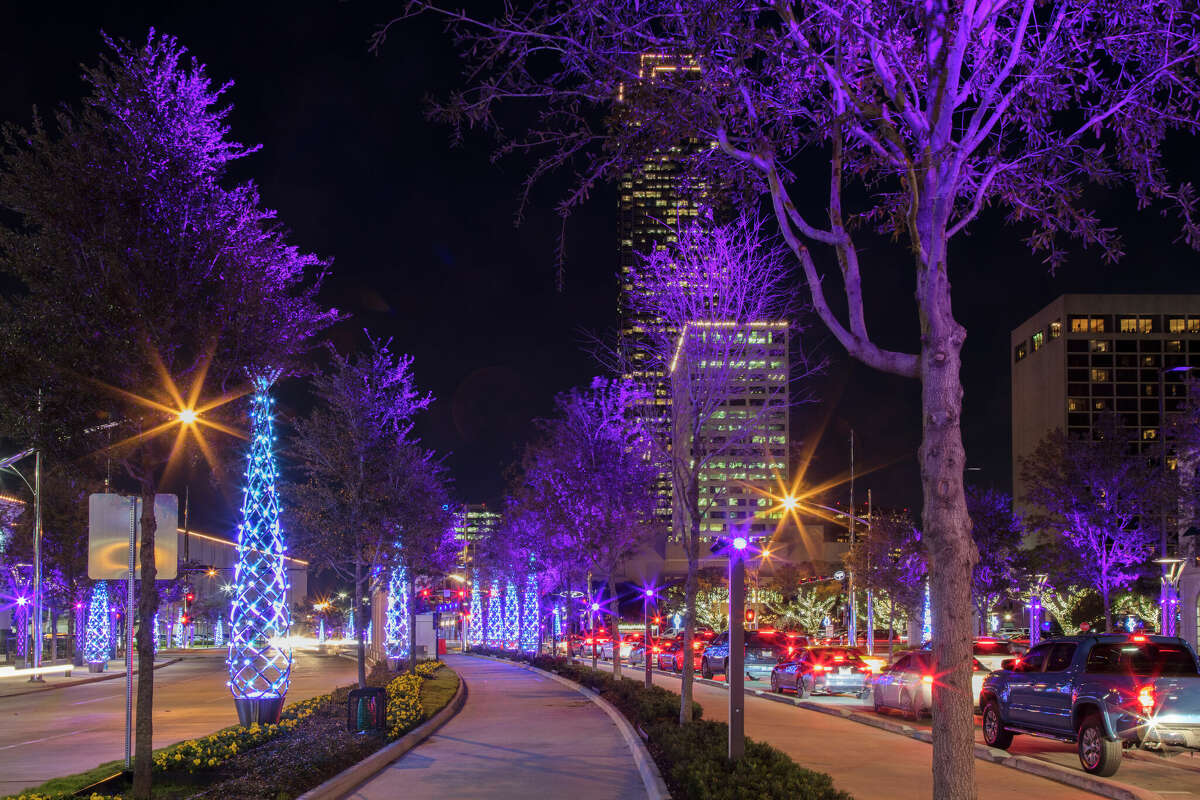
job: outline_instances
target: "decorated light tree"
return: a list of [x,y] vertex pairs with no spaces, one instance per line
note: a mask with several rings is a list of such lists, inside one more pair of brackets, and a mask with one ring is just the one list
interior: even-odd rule
[[484,621],[478,576],[474,576],[472,581],[471,596],[466,637],[466,643],[469,648],[483,644],[483,629]]
[[218,617],[215,624],[214,631],[213,640],[214,647],[222,647],[225,643],[223,617]]
[[485,644],[489,647],[500,647],[502,640],[502,626],[501,613],[502,599],[500,595],[500,586],[497,580],[493,579],[487,600],[487,614],[485,638]]
[[526,578],[521,613],[519,642],[521,652],[532,653],[538,649],[540,612],[537,576],[531,573]]
[[410,629],[410,593],[407,569],[403,564],[396,564],[391,571],[388,590],[385,632],[385,647],[387,656],[393,669],[397,669],[409,659],[411,638]]
[[251,405],[251,446],[249,452],[241,523],[238,532],[238,559],[235,572],[228,665],[231,688],[241,724],[278,722],[290,680],[292,653],[289,645],[275,643],[286,641],[290,627],[290,614],[287,602],[288,582],[283,562],[285,547],[279,522],[280,506],[276,486],[277,470],[273,453],[274,440],[270,389],[279,372],[270,371],[253,375],[254,392]]
[[519,610],[519,599],[516,586],[512,580],[508,580],[505,586],[502,631],[502,647],[506,649],[517,649],[520,611]]
[[105,581],[97,581],[93,586],[87,619],[84,656],[91,672],[103,672],[106,668],[111,645],[110,634],[110,616],[107,585]]

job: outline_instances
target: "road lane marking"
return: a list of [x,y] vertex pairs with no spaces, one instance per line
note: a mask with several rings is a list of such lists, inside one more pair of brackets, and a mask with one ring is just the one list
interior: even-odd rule
[[0,750],[6,750],[41,742],[73,735],[84,732],[84,729],[77,730],[42,738],[5,746],[0,746]]
[[114,694],[88,700],[75,702],[70,705],[75,705],[86,704],[96,702],[103,700],[112,699],[122,695]]

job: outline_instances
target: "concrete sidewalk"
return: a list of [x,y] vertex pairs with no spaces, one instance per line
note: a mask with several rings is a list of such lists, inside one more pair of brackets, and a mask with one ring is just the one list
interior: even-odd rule
[[382,800],[403,797],[407,800],[444,800],[484,798],[524,800],[538,796],[586,800],[641,800],[647,796],[630,750],[615,725],[601,709],[578,692],[514,665],[466,656],[447,655],[444,660],[464,677],[470,690],[463,710],[429,739],[347,797],[356,800]]

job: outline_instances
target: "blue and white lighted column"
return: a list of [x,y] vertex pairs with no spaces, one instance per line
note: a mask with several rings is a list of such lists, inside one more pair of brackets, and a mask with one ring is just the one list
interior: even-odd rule
[[518,647],[519,625],[519,602],[517,588],[512,580],[508,580],[505,588],[502,639],[502,648],[515,651]]
[[498,581],[493,579],[487,601],[487,617],[485,629],[485,638],[486,646],[492,648],[502,647],[502,608],[503,602]]
[[276,487],[277,469],[274,456],[273,405],[269,390],[280,373],[273,371],[252,376],[254,391],[251,403],[251,444],[248,458],[241,523],[238,532],[238,558],[234,575],[234,597],[231,613],[228,665],[229,683],[242,725],[277,722],[290,684],[292,653],[289,641],[290,613],[287,603],[288,581],[283,559],[286,550],[279,522],[280,502]]
[[389,578],[387,605],[385,623],[385,641],[386,655],[390,662],[398,662],[392,664],[393,669],[398,668],[400,663],[407,662],[410,657],[410,624],[411,618],[409,602],[410,594],[407,570],[403,564],[397,564],[391,571]]
[[484,619],[480,585],[477,574],[472,578],[471,596],[466,634],[466,644],[468,648],[483,645]]
[[87,619],[84,652],[84,658],[91,672],[103,672],[106,668],[111,647],[110,630],[110,614],[106,581],[98,581],[93,585]]
[[534,653],[538,650],[539,636],[540,610],[537,578],[533,573],[526,576],[522,606],[519,638],[520,644],[520,650],[526,653]]

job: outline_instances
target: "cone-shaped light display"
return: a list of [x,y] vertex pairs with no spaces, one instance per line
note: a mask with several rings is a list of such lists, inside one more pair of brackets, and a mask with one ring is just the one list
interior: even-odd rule
[[526,577],[522,608],[520,634],[520,648],[523,652],[530,653],[536,652],[538,647],[539,633],[538,627],[540,618],[538,583],[535,575],[531,574]]
[[107,662],[111,645],[110,636],[110,616],[107,585],[105,581],[97,581],[93,586],[87,620],[84,656],[88,664],[103,664]]
[[229,682],[242,724],[277,721],[290,683],[292,652],[289,644],[290,612],[287,603],[288,581],[283,559],[286,550],[279,522],[280,504],[276,487],[277,469],[274,456],[273,405],[270,389],[279,372],[272,371],[253,375],[254,392],[251,404],[251,440],[245,477],[246,483],[238,535],[238,559],[235,570],[228,662]]

